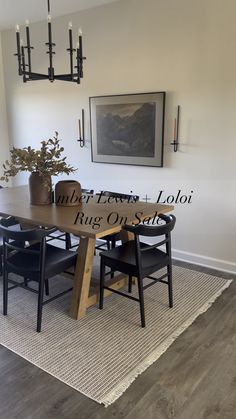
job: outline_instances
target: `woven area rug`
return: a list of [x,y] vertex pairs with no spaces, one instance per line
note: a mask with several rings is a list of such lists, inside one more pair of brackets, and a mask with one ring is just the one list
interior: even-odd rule
[[[92,399],[107,406],[116,400],[145,369],[160,357],[176,338],[195,320],[198,315],[207,310],[215,300],[231,282],[226,280],[180,267],[174,267],[174,305],[173,309],[168,309],[167,286],[158,283],[145,291],[146,321],[147,325],[144,330],[140,326],[139,307],[137,303],[114,294],[106,299],[103,310],[99,310],[96,306],[89,308],[86,317],[79,321],[72,320],[68,314],[70,293],[44,307],[42,333],[36,333],[36,308],[37,296],[20,288],[13,290],[9,293],[9,314],[5,317],[0,313],[0,343],[11,350],[50,374]],[[68,287],[68,279],[60,277],[61,287]]]

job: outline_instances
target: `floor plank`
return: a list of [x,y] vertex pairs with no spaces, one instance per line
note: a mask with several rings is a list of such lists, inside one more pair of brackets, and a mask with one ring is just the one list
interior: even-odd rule
[[[172,345],[159,360],[146,370],[114,404],[106,408],[89,399],[0,345],[0,369],[1,373],[0,388],[0,419],[112,419],[139,419],[234,419],[236,410],[236,280],[231,285],[218,299],[209,310],[198,318]],[[216,271],[188,264],[187,267],[196,269],[215,275]],[[233,274],[217,274],[226,278],[232,278]],[[187,266],[178,261],[178,265]]]

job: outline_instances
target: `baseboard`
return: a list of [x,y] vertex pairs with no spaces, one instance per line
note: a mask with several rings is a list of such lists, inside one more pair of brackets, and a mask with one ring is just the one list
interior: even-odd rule
[[[188,252],[172,248],[172,257],[177,260],[209,268],[224,272],[229,273],[236,275],[236,263],[224,260],[214,258],[198,254]],[[165,246],[162,246],[159,248],[165,250]],[[150,245],[154,242],[150,241]]]
[[236,274],[236,263],[219,259],[209,257],[202,255],[192,253],[179,250],[175,249],[172,248],[172,255],[174,259],[203,266],[214,269],[229,273]]

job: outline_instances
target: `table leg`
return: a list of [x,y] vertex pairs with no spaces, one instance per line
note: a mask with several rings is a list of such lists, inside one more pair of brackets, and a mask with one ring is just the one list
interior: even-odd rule
[[87,237],[81,237],[78,249],[78,253],[74,279],[74,285],[72,295],[70,311],[70,316],[75,319],[79,319],[85,316],[86,312],[87,304],[89,293],[91,276],[93,263],[95,244],[96,239]]
[[124,243],[130,240],[133,240],[134,238],[134,234],[131,232],[125,230],[121,230],[120,234],[121,236],[122,243]]

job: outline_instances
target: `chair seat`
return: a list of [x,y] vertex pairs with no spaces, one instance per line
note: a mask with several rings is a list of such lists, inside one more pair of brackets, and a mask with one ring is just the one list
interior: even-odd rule
[[[46,248],[45,278],[51,277],[67,269],[75,264],[77,256],[76,252],[58,248],[58,247],[48,244],[47,243]],[[17,253],[9,257],[8,261],[6,262],[8,271],[31,278],[31,279],[38,280],[39,276],[39,260],[38,255],[31,255],[27,254]],[[29,250],[39,250],[40,246],[39,244],[35,244],[26,248]]]
[[[105,258],[105,264],[113,270],[115,270],[135,276],[137,276],[137,269],[135,251],[135,241],[129,241],[108,251],[101,252],[100,256]],[[147,276],[159,269],[163,266],[165,266],[168,260],[166,253],[156,248],[155,248],[148,251],[146,255],[143,251],[142,260],[142,271],[143,277]],[[150,247],[147,243],[140,242],[141,249]]]

